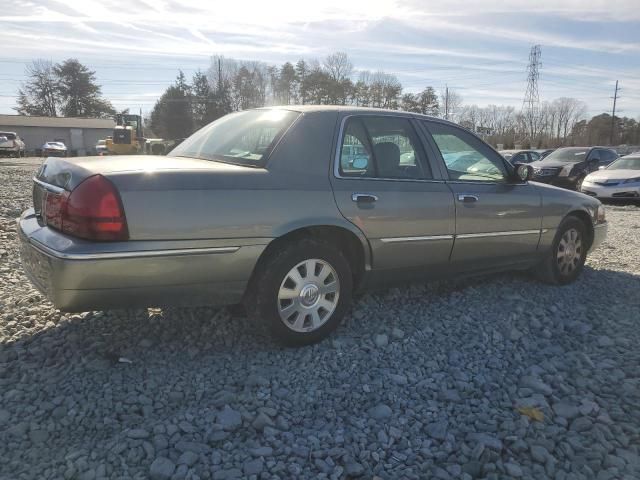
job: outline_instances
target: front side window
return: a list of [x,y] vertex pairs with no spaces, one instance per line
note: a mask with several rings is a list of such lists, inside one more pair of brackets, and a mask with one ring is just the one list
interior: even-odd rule
[[474,136],[463,130],[446,124],[434,123],[428,123],[427,127],[440,151],[447,168],[449,176],[452,180],[499,182],[505,181],[507,177],[506,167],[498,155],[491,155],[490,149]]
[[613,161],[618,158],[618,155],[615,151],[611,150],[603,150],[601,153],[601,161],[605,163],[609,163]]
[[275,109],[250,110],[228,115],[217,120],[193,134],[174,149],[168,156],[181,157],[190,157],[236,164],[254,166],[262,166],[268,154],[282,134],[293,122],[300,113],[294,111]]
[[388,116],[364,116],[347,119],[341,145],[339,166],[341,175],[352,177],[373,177],[383,179],[418,179],[433,178],[424,163],[418,140],[408,119]]

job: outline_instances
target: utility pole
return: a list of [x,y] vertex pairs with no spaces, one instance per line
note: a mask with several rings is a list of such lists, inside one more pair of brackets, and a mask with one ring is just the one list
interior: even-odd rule
[[448,87],[449,86],[445,85],[445,119],[448,120],[449,118],[449,94]]
[[610,140],[610,145],[613,145],[614,134],[615,122],[615,118],[616,106],[618,95],[618,89],[619,91],[618,85],[619,81],[617,79],[616,82],[613,99],[612,119],[611,123]]

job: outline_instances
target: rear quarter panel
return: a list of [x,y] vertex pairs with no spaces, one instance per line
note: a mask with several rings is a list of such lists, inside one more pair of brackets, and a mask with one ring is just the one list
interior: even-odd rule
[[273,152],[265,168],[229,167],[212,169],[156,171],[115,174],[108,176],[120,190],[132,240],[181,240],[212,239],[212,245],[231,239],[242,239],[245,244],[253,242],[263,244],[291,230],[308,225],[346,223],[339,214],[332,194],[328,176],[337,112],[312,112],[304,114],[294,123]]

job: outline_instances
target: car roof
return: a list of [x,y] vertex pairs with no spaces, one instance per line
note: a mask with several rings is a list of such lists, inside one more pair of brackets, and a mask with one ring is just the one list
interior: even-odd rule
[[[445,123],[455,124],[441,118],[406,111],[368,107],[337,105],[282,105],[280,106],[273,106],[257,108],[256,110],[281,109],[294,111],[302,113],[317,112],[342,112],[355,114],[362,113],[374,113],[427,119]],[[461,125],[454,124],[459,127]]]

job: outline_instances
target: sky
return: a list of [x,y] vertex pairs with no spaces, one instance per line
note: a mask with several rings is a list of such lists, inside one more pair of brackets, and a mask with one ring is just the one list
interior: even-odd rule
[[539,92],[541,102],[561,97],[575,97],[588,103],[588,116],[611,111],[615,80],[619,80],[618,112],[622,115],[640,117],[640,11],[637,0],[453,0],[441,1],[399,0],[318,0],[221,1],[215,0],[0,0],[0,113],[14,113],[16,91],[25,78],[25,65],[38,58],[57,62],[73,56],[94,70],[105,96],[119,109],[148,112],[180,68],[189,76],[199,69],[206,71],[213,55],[278,64],[299,59],[320,59],[335,51],[347,52],[357,70],[380,70],[397,75],[406,91],[417,92],[430,85],[440,92],[446,85],[461,95],[465,104],[522,106],[526,87],[528,56],[532,45],[541,45]]

